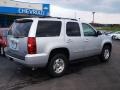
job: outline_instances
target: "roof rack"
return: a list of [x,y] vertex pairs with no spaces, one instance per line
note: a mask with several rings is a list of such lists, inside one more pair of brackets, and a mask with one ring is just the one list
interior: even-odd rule
[[58,17],[46,16],[33,16],[31,17],[42,18],[52,18],[63,19],[67,19],[71,20],[78,21],[77,19],[69,18]]
[[69,18],[57,17],[49,17],[52,18],[62,19],[66,19],[73,20],[77,21],[77,19]]

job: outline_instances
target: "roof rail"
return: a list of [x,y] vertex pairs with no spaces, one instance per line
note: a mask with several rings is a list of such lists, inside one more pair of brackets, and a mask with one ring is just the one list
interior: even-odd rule
[[69,18],[58,17],[46,16],[32,16],[32,17],[36,18],[34,17],[39,18],[52,18],[63,19],[67,19],[71,20],[78,21],[77,19]]
[[77,21],[77,19],[69,18],[57,17],[49,17],[52,18],[62,19],[66,19],[73,20]]

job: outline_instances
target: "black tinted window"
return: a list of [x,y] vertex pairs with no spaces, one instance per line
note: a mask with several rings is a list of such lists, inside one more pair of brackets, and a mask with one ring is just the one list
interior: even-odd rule
[[46,37],[59,36],[60,35],[61,27],[61,21],[39,21],[38,24],[36,36],[39,37]]
[[18,20],[14,22],[8,33],[9,35],[13,35],[15,37],[27,37],[32,23],[34,21],[30,20]]
[[82,24],[84,35],[85,36],[96,36],[96,32],[90,25],[83,23]]
[[78,23],[76,22],[68,22],[66,28],[66,32],[68,36],[80,36],[80,28]]

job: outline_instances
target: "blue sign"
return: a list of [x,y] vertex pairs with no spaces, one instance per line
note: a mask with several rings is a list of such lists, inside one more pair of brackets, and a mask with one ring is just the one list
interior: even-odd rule
[[43,4],[42,6],[42,10],[31,9],[25,8],[20,8],[12,7],[8,7],[0,6],[0,13],[3,14],[24,14],[31,15],[44,16],[49,16],[50,10],[50,5],[48,4]]

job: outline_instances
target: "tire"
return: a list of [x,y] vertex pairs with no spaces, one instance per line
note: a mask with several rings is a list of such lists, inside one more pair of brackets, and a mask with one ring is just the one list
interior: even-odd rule
[[1,53],[1,45],[0,47],[0,55]]
[[5,56],[5,52],[3,47],[1,47],[1,49],[0,50],[1,50],[0,54],[3,56]]
[[110,58],[111,54],[111,47],[109,45],[105,45],[102,50],[100,57],[100,60],[103,62],[108,62]]
[[112,36],[113,41],[115,38],[115,36]]
[[49,75],[53,77],[58,77],[63,76],[68,66],[68,61],[67,57],[63,54],[57,54],[52,57],[51,58],[49,64],[48,62],[48,67],[47,67]]

